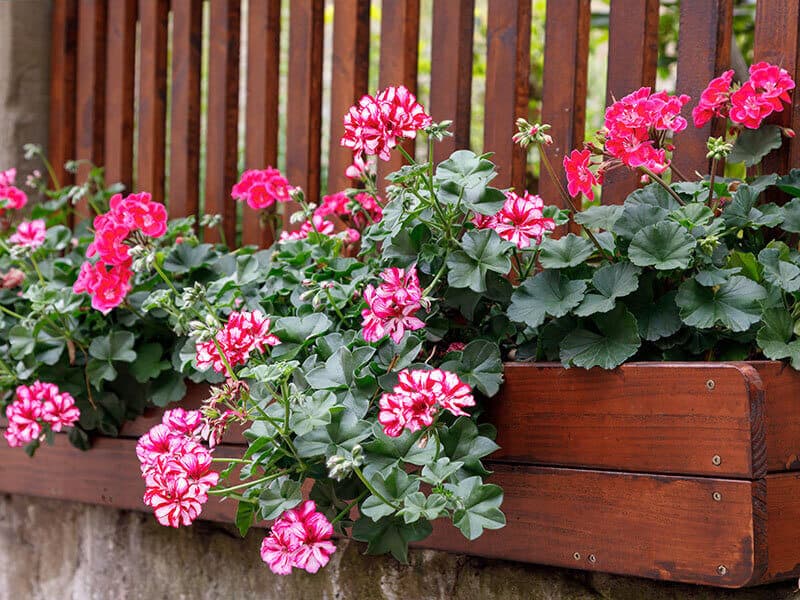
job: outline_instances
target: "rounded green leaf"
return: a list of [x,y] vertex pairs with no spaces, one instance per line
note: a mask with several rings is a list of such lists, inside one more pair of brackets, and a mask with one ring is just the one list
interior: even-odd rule
[[522,323],[534,328],[542,324],[547,314],[556,317],[560,317],[565,315],[580,303],[584,296],[586,285],[584,280],[570,280],[557,270],[541,271],[535,276],[527,280],[513,293],[507,315],[511,320]]
[[692,278],[682,284],[676,297],[676,303],[680,309],[681,319],[689,326],[707,329],[719,324],[735,332],[745,331],[761,319],[761,309],[759,301],[767,296],[764,288],[748,278],[739,275],[731,277],[728,281],[717,287],[704,287]]
[[635,354],[640,345],[636,319],[625,307],[620,305],[611,312],[596,316],[592,321],[597,331],[580,328],[571,332],[562,340],[560,356],[563,363],[585,368],[600,367],[606,369],[613,369]]
[[696,245],[695,239],[682,227],[676,223],[666,221],[647,226],[634,236],[628,250],[629,258],[633,264],[644,267],[651,266],[658,270],[686,269],[691,262],[693,251]]

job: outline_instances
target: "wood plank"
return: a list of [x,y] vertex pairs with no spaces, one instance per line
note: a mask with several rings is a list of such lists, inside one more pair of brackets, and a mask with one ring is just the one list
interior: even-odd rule
[[[658,53],[658,40],[659,0],[612,0],[610,10],[607,91],[606,97],[607,104],[611,104],[615,98],[619,99],[643,86],[654,86],[655,82]],[[604,180],[602,202],[606,204],[621,204],[630,192],[638,187],[639,175],[626,167],[619,167],[607,173]]]
[[757,370],[762,381],[766,402],[766,464],[768,472],[791,471],[800,470],[800,414],[798,410],[797,399],[800,394],[800,373],[784,363],[769,361],[751,363]]
[[184,217],[199,214],[199,176],[201,91],[202,19],[202,0],[172,0],[173,23],[172,40],[172,90],[170,124],[171,131],[170,146],[170,169],[168,210],[171,218]]
[[800,474],[796,473],[769,474],[766,479],[767,514],[768,566],[763,582],[797,578],[800,574],[800,557],[797,550],[797,541],[800,536],[800,487]]
[[[590,0],[549,0],[546,14],[542,106],[542,122],[552,125],[551,134],[554,143],[545,148],[546,155],[559,177],[562,186],[566,189],[566,178],[563,167],[563,158],[574,149],[582,149],[584,138],[588,74],[589,27],[591,14]],[[547,204],[555,204],[563,208],[570,208],[562,201],[557,184],[547,175],[546,169],[541,166],[538,191]]]
[[367,93],[369,60],[370,14],[370,0],[335,0],[334,5],[334,22],[331,93],[331,129],[330,134],[327,191],[329,195],[352,186],[350,179],[345,176],[345,170],[352,162],[352,151],[339,145],[343,130],[343,118],[351,106]]
[[511,140],[516,131],[516,118],[528,117],[530,57],[531,2],[524,0],[490,0],[488,12],[484,144],[484,151],[494,152],[493,160],[498,166],[498,175],[492,184],[498,188],[513,187],[522,190],[526,185],[526,152]]
[[140,69],[137,168],[136,190],[150,192],[153,201],[164,202],[166,125],[168,24],[169,0],[140,0]]
[[726,126],[722,119],[715,119],[701,128],[694,127],[688,110],[696,104],[709,81],[730,67],[730,57],[732,33],[733,0],[682,0],[680,7],[680,17],[676,91],[690,95],[693,101],[684,110],[691,124],[677,137],[673,162],[677,169],[688,178],[693,178],[696,171],[706,175],[710,167],[707,154],[706,142],[709,136],[721,136]]
[[[488,421],[497,427],[500,450],[492,459],[524,463],[603,468],[614,470],[756,478],[765,475],[764,398],[758,373],[751,366],[719,363],[630,363],[612,371],[565,369],[559,364],[532,364],[510,363],[505,365],[505,383],[499,397],[488,402]],[[714,456],[721,458],[717,466]]]
[[470,148],[470,133],[473,55],[474,13],[474,0],[464,0],[460,2],[452,2],[448,0],[435,0],[433,6],[431,65],[431,87],[430,114],[436,122],[448,119],[454,121],[450,129],[455,134],[434,145],[434,161],[438,163],[446,159],[454,150]]
[[[800,0],[759,0],[756,6],[756,14],[754,48],[754,62],[764,61],[778,65],[787,70],[796,81],[800,80],[800,10]],[[800,141],[796,137],[792,140],[785,140],[782,147],[770,153],[762,162],[763,173],[786,173],[790,167],[797,167],[800,162]],[[800,104],[797,89],[793,93],[793,103],[781,112],[770,115],[765,122],[787,127],[791,127],[800,133]]]
[[[222,228],[226,242],[235,246],[236,226],[236,204],[231,198],[230,193],[238,174],[238,135],[240,4],[240,0],[210,0],[210,22],[206,151],[205,213],[223,216]],[[205,231],[205,240],[214,243],[223,241],[217,228]]]
[[[379,70],[379,86],[381,90],[387,87],[404,85],[416,95],[417,89],[418,51],[420,8],[420,0],[382,0],[381,9],[381,48]],[[401,167],[406,162],[398,151],[394,151],[389,161],[378,160],[377,179],[378,189],[382,194],[386,187],[385,176]],[[407,140],[401,145],[410,155],[414,157],[414,140]]]
[[134,100],[136,45],[137,0],[121,0],[109,3],[108,12],[105,118],[105,154],[104,163],[106,182],[111,183],[121,182],[127,190],[132,190],[133,170]]
[[[77,63],[75,122],[75,154],[72,158],[91,162],[97,166],[103,162],[104,126],[105,72],[106,0],[79,0],[78,11]],[[90,168],[89,164],[81,164],[75,177],[78,183],[83,183],[88,175]],[[89,216],[89,208],[84,200],[75,205],[76,216],[80,218]]]
[[[250,169],[263,169],[277,164],[279,108],[280,16],[281,0],[266,0],[249,4],[248,23],[246,118],[245,137],[245,168]],[[270,246],[273,240],[270,231],[262,226],[257,214],[245,204],[242,227],[243,245],[253,244],[263,247]]]
[[[324,20],[324,0],[296,0],[291,3],[290,16],[288,83],[286,174],[290,184],[302,188],[308,202],[317,202],[320,191],[321,121]],[[284,206],[287,217],[299,208],[293,201]],[[287,225],[287,229],[296,229],[300,224]]]
[[49,132],[47,150],[48,157],[54,169],[60,185],[71,183],[73,179],[72,174],[64,170],[64,164],[75,157],[75,128],[77,21],[77,0],[64,0],[54,3],[52,10],[50,84]]

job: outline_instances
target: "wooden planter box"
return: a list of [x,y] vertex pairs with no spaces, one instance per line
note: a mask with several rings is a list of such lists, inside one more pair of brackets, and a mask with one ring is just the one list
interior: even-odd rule
[[[493,481],[504,487],[508,526],[469,543],[447,523],[437,524],[425,547],[497,558],[725,587],[742,587],[800,576],[800,401],[800,374],[778,362],[748,363],[630,363],[613,371],[566,369],[556,364],[508,364],[502,395],[491,402],[489,419],[497,426],[501,451],[492,457]],[[160,419],[157,410],[126,427],[120,439],[101,438],[88,454],[75,450],[60,435],[55,447],[42,449],[32,461],[18,449],[0,448],[0,491],[102,504],[141,511],[143,486],[135,453],[135,438]],[[235,504],[210,502],[203,515],[210,520],[231,521]],[[241,438],[234,432],[216,452],[233,456],[241,453]],[[196,388],[185,403],[197,404],[204,390]]]

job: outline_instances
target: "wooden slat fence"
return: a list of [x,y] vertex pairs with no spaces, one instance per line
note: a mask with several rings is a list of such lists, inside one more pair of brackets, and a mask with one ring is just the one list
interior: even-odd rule
[[[381,86],[402,84],[417,90],[421,17],[432,20],[431,50],[430,111],[437,120],[452,118],[455,135],[437,150],[437,159],[470,143],[470,122],[477,98],[472,81],[477,0],[87,0],[55,0],[53,15],[53,57],[49,156],[58,167],[71,157],[106,165],[109,177],[166,202],[172,217],[193,215],[203,210],[224,215],[223,231],[229,243],[270,244],[271,238],[248,208],[240,209],[228,196],[241,168],[265,168],[285,156],[285,173],[314,202],[325,188],[334,192],[348,185],[343,172],[349,161],[348,151],[338,147],[343,111],[367,90],[371,44],[381,45],[377,78]],[[515,118],[529,116],[529,91],[532,87],[530,61],[532,0],[487,0],[483,149],[492,151],[499,166],[498,186],[525,187],[528,156],[512,144]],[[590,0],[547,0],[541,120],[552,123],[555,144],[546,151],[558,169],[563,155],[583,141],[587,104]],[[641,85],[654,85],[658,55],[659,0],[610,0],[607,99],[618,98]],[[676,88],[696,97],[707,81],[730,65],[733,0],[681,0]],[[755,24],[755,59],[777,62],[800,79],[800,0],[757,0]],[[704,145],[711,129],[689,130],[681,135],[673,162],[686,177],[707,170]],[[618,204],[637,183],[636,176],[620,171],[608,176],[602,202]],[[794,139],[768,159],[782,169],[800,162],[800,139]],[[800,101],[774,117],[775,122],[800,130]],[[542,176],[538,189],[548,203],[560,203],[554,186]],[[370,33],[371,13],[380,8],[381,26]],[[325,36],[333,32],[331,57],[325,56]],[[380,177],[401,164],[380,164]],[[326,139],[329,161],[320,159]],[[288,62],[287,73],[281,73],[281,56]],[[208,231],[209,240],[220,239],[216,231]],[[325,17],[332,17],[332,28],[325,28]],[[247,70],[240,79],[240,62]]]

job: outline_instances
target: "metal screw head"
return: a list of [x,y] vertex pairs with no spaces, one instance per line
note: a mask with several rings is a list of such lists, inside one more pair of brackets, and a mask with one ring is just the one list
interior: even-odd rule
[[717,567],[717,571],[719,575],[723,575],[727,574],[727,567],[724,565],[720,565]]
[[591,563],[596,563],[597,560],[595,555],[594,554],[590,554],[588,557],[588,561]]
[[581,556],[579,552],[575,552],[573,555],[573,558],[576,560],[580,560]]
[[722,462],[722,458],[718,455],[714,455],[712,458],[712,464],[715,466],[720,466]]
[[710,379],[706,381],[706,386],[709,391],[713,390],[715,387],[715,381]]
[[721,501],[722,497],[721,493],[719,492],[713,492],[712,496],[713,500],[718,502]]

